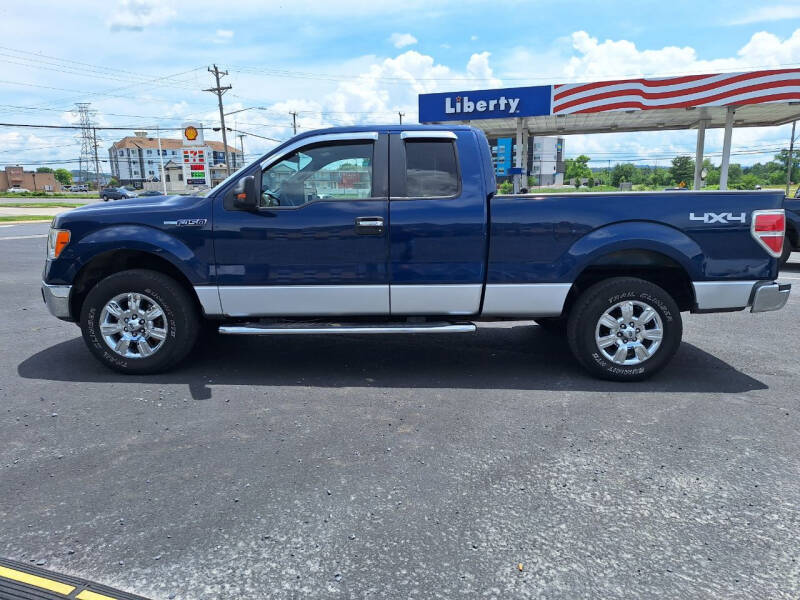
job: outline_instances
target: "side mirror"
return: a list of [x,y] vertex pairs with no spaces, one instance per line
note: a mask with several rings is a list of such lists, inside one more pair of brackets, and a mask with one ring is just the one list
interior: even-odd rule
[[255,210],[258,206],[258,200],[254,175],[243,177],[236,183],[231,193],[233,198],[233,206],[238,209],[243,210]]

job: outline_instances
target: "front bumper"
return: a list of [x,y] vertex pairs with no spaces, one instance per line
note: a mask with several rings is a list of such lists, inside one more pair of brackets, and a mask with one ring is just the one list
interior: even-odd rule
[[41,287],[43,299],[51,314],[60,319],[71,320],[70,307],[70,294],[72,285],[50,285],[43,282]]
[[778,310],[784,307],[788,300],[791,289],[791,284],[780,284],[776,282],[766,282],[762,284],[756,284],[753,291],[751,303],[751,312],[762,312]]

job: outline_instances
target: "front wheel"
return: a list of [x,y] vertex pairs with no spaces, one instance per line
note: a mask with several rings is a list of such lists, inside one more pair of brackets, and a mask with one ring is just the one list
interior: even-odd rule
[[670,295],[659,286],[641,279],[620,277],[606,280],[589,287],[576,301],[570,313],[567,330],[567,338],[572,352],[582,366],[596,377],[617,381],[636,381],[648,378],[663,368],[677,351],[682,337],[682,322],[678,306]]
[[98,360],[113,370],[128,374],[147,374],[165,371],[184,359],[195,344],[200,326],[200,319],[195,303],[186,290],[175,280],[159,272],[141,269],[133,269],[113,274],[100,281],[88,294],[82,306],[80,322],[85,343]]

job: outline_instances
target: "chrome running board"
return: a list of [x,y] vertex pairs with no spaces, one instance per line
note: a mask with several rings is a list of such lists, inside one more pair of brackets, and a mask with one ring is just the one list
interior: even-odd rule
[[316,323],[302,324],[298,323],[263,325],[255,324],[223,325],[218,328],[221,334],[236,335],[279,335],[302,334],[394,334],[439,333],[468,333],[475,332],[477,328],[475,324],[470,322],[457,323],[441,322],[432,322],[428,323],[394,323],[372,324],[346,323]]

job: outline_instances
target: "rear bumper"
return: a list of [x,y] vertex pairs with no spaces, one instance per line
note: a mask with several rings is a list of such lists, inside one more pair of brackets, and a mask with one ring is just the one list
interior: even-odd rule
[[41,287],[43,299],[47,307],[51,314],[60,319],[67,320],[71,320],[70,307],[70,294],[72,285],[50,285],[43,282]]
[[780,284],[774,281],[750,281],[693,282],[696,302],[694,312],[718,312],[742,310],[750,306],[752,312],[763,312],[781,309],[787,302],[791,288],[791,284]]
[[753,291],[751,306],[751,312],[762,312],[778,310],[784,307],[788,300],[791,289],[791,284],[780,284],[776,282],[771,282],[756,286]]

